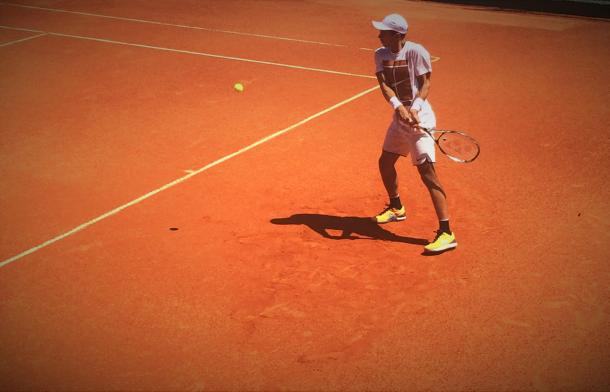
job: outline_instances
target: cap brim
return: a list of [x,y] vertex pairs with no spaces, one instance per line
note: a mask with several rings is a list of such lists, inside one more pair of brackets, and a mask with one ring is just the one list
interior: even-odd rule
[[373,27],[379,30],[392,30],[392,29],[388,27],[388,26],[381,22],[377,21],[372,21],[372,25],[375,26]]

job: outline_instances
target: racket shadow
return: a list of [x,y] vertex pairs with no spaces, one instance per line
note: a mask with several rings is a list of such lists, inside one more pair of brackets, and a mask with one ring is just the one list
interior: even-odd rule
[[[399,242],[417,245],[425,245],[429,242],[425,239],[401,236],[385,230],[376,223],[372,221],[370,217],[346,217],[318,214],[295,214],[286,218],[275,218],[270,220],[271,224],[282,225],[304,225],[325,238],[336,240],[375,240]],[[331,234],[328,230],[341,231],[338,235]]]

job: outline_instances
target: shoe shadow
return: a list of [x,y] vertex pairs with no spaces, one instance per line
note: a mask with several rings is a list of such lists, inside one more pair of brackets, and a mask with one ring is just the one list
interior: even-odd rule
[[436,252],[430,252],[426,250],[425,250],[420,254],[423,256],[428,257],[432,257],[441,255],[448,252],[454,251],[457,248],[451,248],[442,251]]
[[[325,238],[337,240],[347,239],[352,240],[363,239],[399,242],[418,245],[425,245],[429,242],[425,239],[400,236],[390,232],[382,228],[369,217],[345,217],[317,214],[295,214],[286,218],[273,218],[270,222],[277,225],[304,225],[308,227]],[[341,235],[333,235],[327,230],[336,230],[341,231]]]

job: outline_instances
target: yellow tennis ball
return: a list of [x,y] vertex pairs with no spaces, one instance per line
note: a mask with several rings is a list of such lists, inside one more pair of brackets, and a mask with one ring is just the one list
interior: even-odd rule
[[234,85],[234,89],[239,92],[243,92],[244,91],[244,87],[243,84],[239,83],[237,83]]

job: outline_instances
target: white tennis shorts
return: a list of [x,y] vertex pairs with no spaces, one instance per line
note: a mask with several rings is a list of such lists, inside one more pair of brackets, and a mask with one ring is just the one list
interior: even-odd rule
[[[435,142],[428,134],[414,129],[404,122],[400,120],[398,114],[395,112],[391,123],[387,131],[383,145],[383,150],[389,152],[397,154],[405,157],[410,155],[413,165],[419,165],[427,161],[435,163]],[[423,107],[419,114],[420,123],[423,127],[432,128],[436,126],[436,119],[433,111],[429,104]]]

